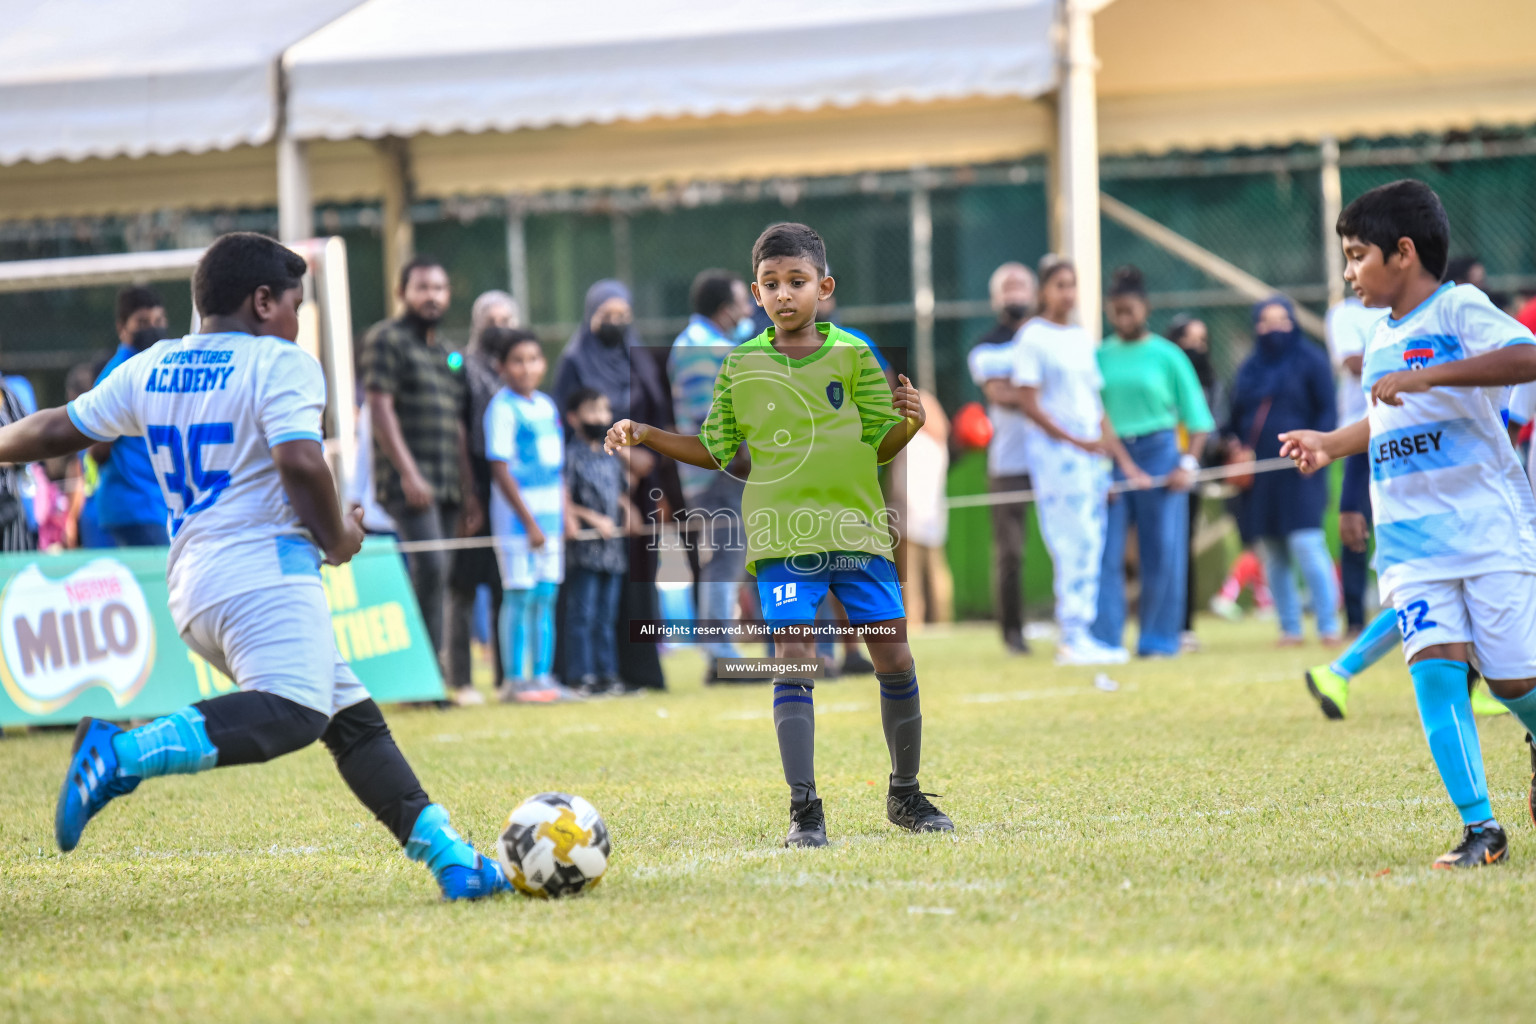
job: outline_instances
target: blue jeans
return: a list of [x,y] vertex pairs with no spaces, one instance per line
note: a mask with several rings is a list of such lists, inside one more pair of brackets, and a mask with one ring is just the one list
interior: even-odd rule
[[[700,549],[712,552],[712,557],[700,566],[696,583],[697,617],[706,620],[731,620],[735,618],[739,586],[745,578],[745,541],[741,518],[742,483],[720,472],[704,491],[692,497],[689,503],[690,520],[706,527],[695,537]],[[736,658],[739,652],[729,639],[700,644],[704,658]]]
[[563,588],[566,593],[565,677],[568,685],[576,685],[584,676],[616,676],[618,671],[615,626],[617,622],[622,575],[573,567],[568,570]]
[[[1120,647],[1126,619],[1125,578],[1125,550],[1128,531],[1134,522],[1137,532],[1140,563],[1139,634],[1136,652],[1141,655],[1177,655],[1186,601],[1189,504],[1187,494],[1161,488],[1123,493],[1112,497],[1108,505],[1096,618],[1091,634],[1099,643]],[[1177,468],[1180,457],[1176,432],[1169,430],[1122,440],[1133,462],[1150,476],[1163,476]],[[1116,483],[1126,479],[1117,466],[1114,477]]]
[[1332,559],[1327,547],[1323,529],[1296,530],[1283,539],[1265,536],[1261,539],[1269,585],[1273,596],[1283,636],[1298,637],[1302,635],[1302,606],[1295,580],[1295,570],[1299,568],[1312,599],[1319,635],[1337,637],[1339,630],[1338,615],[1339,593]]

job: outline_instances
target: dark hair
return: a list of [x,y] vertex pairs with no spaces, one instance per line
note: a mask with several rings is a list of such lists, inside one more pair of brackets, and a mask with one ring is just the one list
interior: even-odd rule
[[1134,297],[1146,300],[1146,293],[1142,271],[1134,265],[1124,265],[1113,271],[1109,294],[1109,298]]
[[1165,334],[1168,339],[1176,344],[1180,343],[1187,332],[1196,322],[1203,323],[1200,318],[1188,313],[1182,312],[1173,317],[1168,323]]
[[1448,262],[1445,274],[1445,278],[1458,284],[1469,283],[1470,270],[1475,266],[1481,265],[1483,261],[1476,255],[1464,255],[1452,259]]
[[824,242],[813,229],[803,224],[791,222],[784,222],[769,226],[757,239],[752,250],[752,268],[754,275],[763,260],[774,258],[806,258],[824,276],[827,272],[827,256]]
[[1042,289],[1049,280],[1059,272],[1068,271],[1075,275],[1075,265],[1071,260],[1053,253],[1048,253],[1039,260],[1037,270],[1037,277],[1039,285]]
[[1413,241],[1423,269],[1437,280],[1443,279],[1446,269],[1450,231],[1448,218],[1440,199],[1429,185],[1413,179],[1403,179],[1373,188],[1356,198],[1339,214],[1335,230],[1341,238],[1354,238],[1379,248],[1386,259],[1396,252],[1398,239],[1406,237]]
[[515,348],[521,344],[530,343],[542,346],[536,333],[530,330],[518,328],[505,328],[491,327],[482,332],[480,343],[484,351],[496,365],[502,364]]
[[605,398],[605,393],[590,387],[581,387],[569,394],[565,403],[565,413],[572,414],[578,411],[580,407],[592,401]]
[[304,258],[273,239],[255,232],[235,232],[219,236],[202,256],[195,271],[193,286],[195,303],[202,317],[232,314],[260,287],[267,286],[276,295],[299,286],[307,268]]
[[136,312],[143,309],[163,308],[164,303],[155,291],[142,286],[126,286],[116,296],[115,317],[116,325],[120,327]]
[[689,295],[690,307],[695,314],[707,317],[711,317],[734,298],[734,286],[739,279],[734,273],[720,269],[708,269],[697,274],[692,283]]
[[432,256],[418,254],[401,267],[398,283],[398,289],[402,294],[407,286],[413,273],[418,269],[440,268],[446,270],[441,262]]

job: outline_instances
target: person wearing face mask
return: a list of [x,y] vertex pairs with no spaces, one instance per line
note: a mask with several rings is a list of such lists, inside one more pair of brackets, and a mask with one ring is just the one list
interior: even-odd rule
[[[1019,407],[1012,381],[1017,335],[1034,308],[1037,286],[1035,275],[1020,262],[1005,262],[994,271],[989,282],[990,303],[998,319],[977,340],[967,358],[972,379],[985,397],[993,434],[987,449],[989,492],[996,493],[1030,489],[1026,449],[1029,421]],[[1004,645],[1012,653],[1028,653],[1029,647],[1023,635],[1022,583],[1025,540],[1025,504],[992,505],[991,514],[995,562],[997,566],[998,614]]]
[[[402,267],[397,288],[402,314],[371,327],[363,345],[362,375],[372,427],[374,481],[377,498],[397,527],[401,540],[433,542],[478,531],[484,511],[473,490],[465,418],[467,394],[463,373],[452,365],[436,331],[450,303],[449,278],[440,261],[419,255]],[[411,552],[408,559],[412,584],[433,648],[441,659],[445,652],[445,601],[450,557],[446,549]]]
[[[486,344],[490,333],[520,327],[520,310],[513,297],[505,291],[493,290],[482,293],[472,305],[469,343],[464,350],[462,367],[466,391],[465,426],[470,472],[469,482],[481,507],[488,510],[491,500],[491,472],[487,461],[484,425],[486,408],[504,384],[499,375],[499,354]],[[470,637],[476,596],[480,586],[488,587],[491,600],[491,623],[499,620],[502,590],[501,579],[493,551],[486,547],[472,547],[454,551],[450,568],[445,642],[447,679],[455,703],[468,706],[483,703],[483,696],[472,687]],[[504,689],[498,629],[489,630],[493,689]],[[474,536],[490,536],[489,514]]]
[[[1230,444],[1250,445],[1259,461],[1280,456],[1280,434],[1296,430],[1332,431],[1338,418],[1328,356],[1298,330],[1293,303],[1278,294],[1254,306],[1255,349],[1239,369],[1233,387],[1231,410],[1225,432]],[[1337,643],[1340,633],[1338,617],[1339,589],[1321,523],[1329,488],[1325,474],[1302,476],[1291,469],[1256,475],[1238,502],[1238,524],[1245,544],[1260,543],[1281,627],[1280,646],[1302,644],[1302,606],[1293,575],[1299,569],[1312,598],[1319,637],[1326,643]]]
[[[757,335],[750,296],[742,279],[729,271],[714,269],[699,272],[690,289],[691,318],[673,342],[667,364],[677,428],[682,433],[698,433],[713,403],[713,388],[723,360],[732,347]],[[686,516],[700,563],[694,568],[697,617],[706,620],[733,620],[738,591],[745,574],[745,542],[741,532],[741,504],[748,462],[744,446],[724,473],[680,463],[678,470],[687,510]],[[738,657],[736,646],[728,640],[703,644],[707,683],[716,683],[715,659]]]
[[[1187,646],[1182,634],[1187,588],[1188,496],[1199,468],[1198,453],[1215,425],[1193,367],[1177,346],[1147,329],[1148,302],[1140,270],[1128,265],[1115,271],[1107,305],[1115,334],[1099,348],[1097,360],[1103,379],[1103,400],[1107,415],[1136,465],[1146,476],[1165,478],[1161,486],[1131,490],[1110,504],[1094,637],[1102,644],[1119,646],[1126,618],[1125,555],[1128,531],[1134,526],[1137,534],[1140,568],[1138,655],[1145,657],[1171,657]],[[1187,446],[1181,454],[1180,432],[1187,435]]]
[[[120,547],[168,545],[167,508],[145,438],[125,437],[91,446],[87,452],[99,468],[99,483],[93,496],[97,525]],[[156,293],[144,287],[134,286],[120,290],[116,302],[117,350],[93,383],[98,386],[129,360],[170,335],[164,305]]]
[[[615,419],[657,417],[646,422],[674,424],[673,404],[661,362],[646,348],[636,327],[629,289],[618,280],[606,279],[593,283],[586,295],[582,322],[559,358],[552,395],[562,410],[576,391],[588,387],[605,395]],[[650,535],[642,531],[629,536],[627,580],[621,590],[619,615],[616,624],[620,686],[609,687],[609,693],[665,688],[657,644],[630,642],[629,621],[661,619],[656,583],[658,550]],[[657,494],[673,494],[673,508],[684,505],[677,489],[676,465],[637,450],[629,462],[629,495],[638,512],[640,527],[659,519]],[[557,653],[558,675],[568,675],[564,645]],[[567,601],[563,595],[557,611],[562,634]]]

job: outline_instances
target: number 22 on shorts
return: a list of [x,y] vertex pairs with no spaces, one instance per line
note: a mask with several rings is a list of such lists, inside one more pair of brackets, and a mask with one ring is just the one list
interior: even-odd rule
[[1406,641],[1422,629],[1436,627],[1438,623],[1428,619],[1429,609],[1427,601],[1420,600],[1411,602],[1396,612],[1403,640]]

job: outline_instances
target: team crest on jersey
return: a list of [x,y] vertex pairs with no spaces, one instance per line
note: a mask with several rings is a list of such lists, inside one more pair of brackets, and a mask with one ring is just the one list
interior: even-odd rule
[[1403,359],[1410,369],[1423,369],[1432,361],[1436,354],[1434,348],[1412,348],[1404,350]]
[[841,381],[834,380],[829,382],[826,388],[826,393],[829,401],[834,409],[840,409],[844,399],[844,387]]

